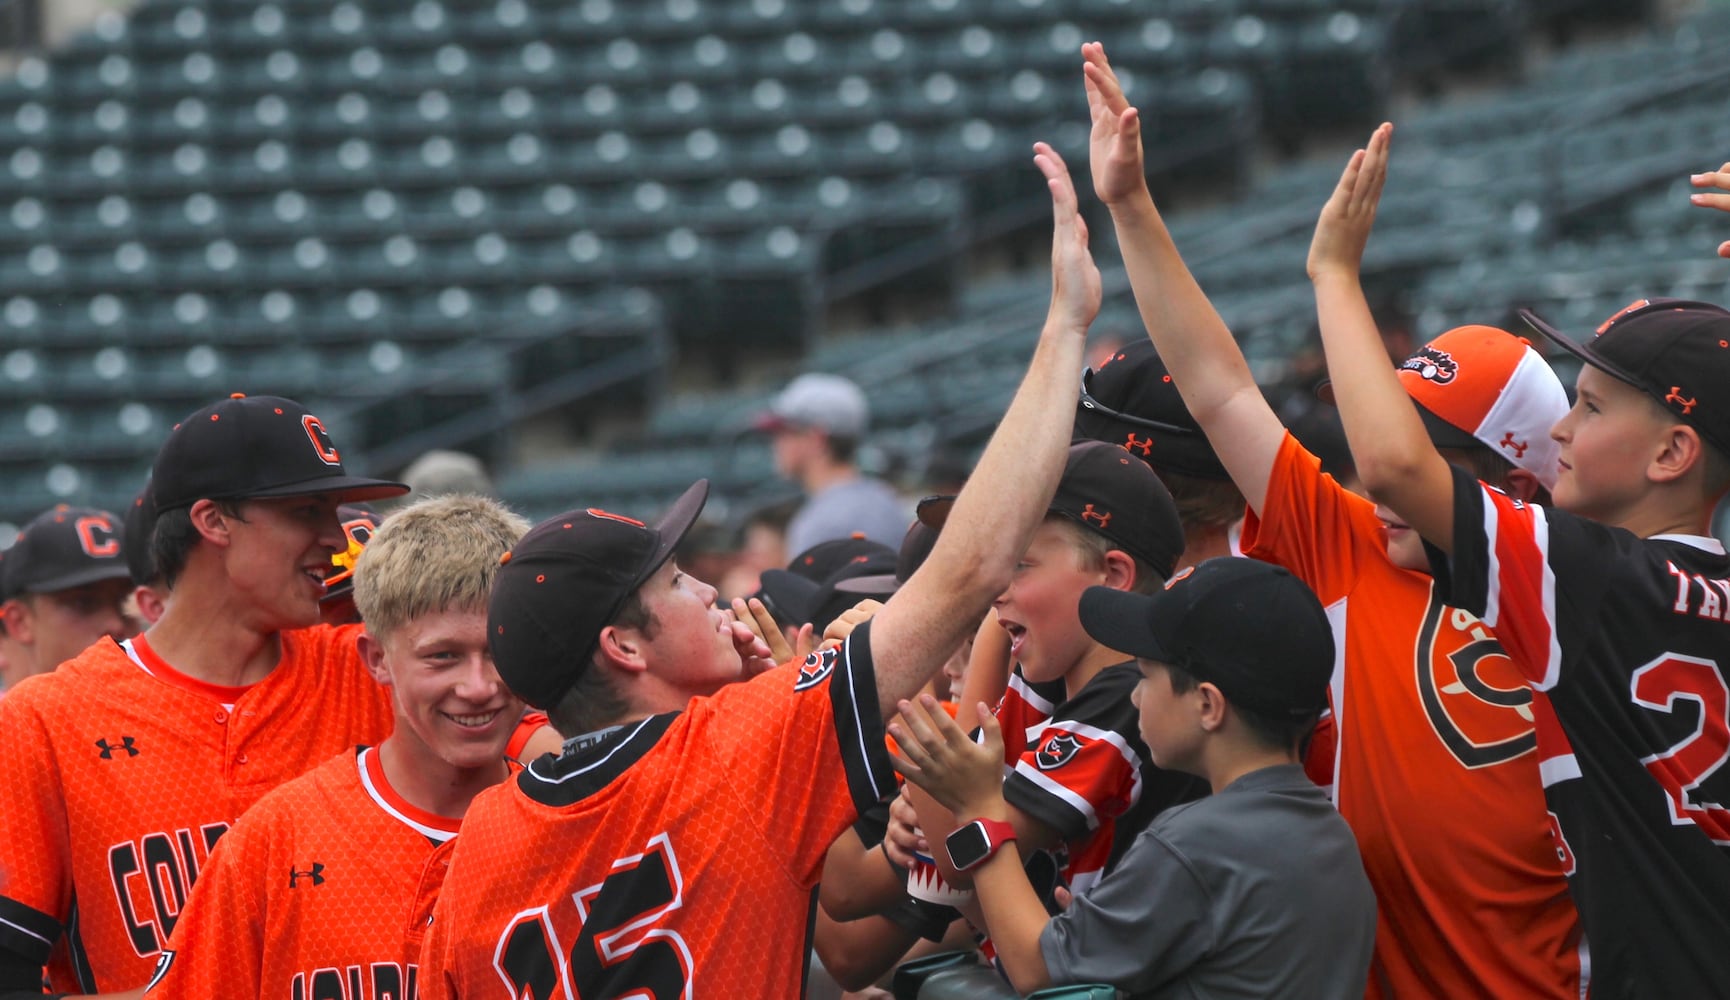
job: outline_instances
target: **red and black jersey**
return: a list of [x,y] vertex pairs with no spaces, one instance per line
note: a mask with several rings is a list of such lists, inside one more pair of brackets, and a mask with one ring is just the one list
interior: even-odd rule
[[994,714],[1004,735],[1006,771],[1013,769],[1027,743],[1037,739],[1056,707],[1066,699],[1066,688],[1062,679],[1040,682],[1027,681],[1019,664],[1015,664]]
[[829,847],[865,807],[896,791],[895,778],[885,745],[866,624],[839,649],[824,650],[691,702],[685,711],[654,716],[539,759],[514,780],[478,795],[467,813],[421,954],[420,996],[426,1000],[491,998],[780,997],[801,996],[815,887]]
[[1730,558],[1717,540],[1689,535],[1645,538],[1552,509],[1520,503],[1454,469],[1455,524],[1452,563],[1434,557],[1438,578],[1457,604],[1482,616],[1536,689],[1549,696],[1535,700],[1540,768],[1561,858],[1590,943],[1593,997],[1721,997],[1730,983],[1730,725]]
[[1206,795],[1207,784],[1194,776],[1158,769],[1139,733],[1138,712],[1130,698],[1142,675],[1134,661],[1105,668],[1071,698],[1056,706],[1038,733],[1026,742],[1003,786],[1006,801],[1055,830],[1068,845],[1064,874],[1072,890],[1082,892],[1099,880],[1153,817],[1168,807]]

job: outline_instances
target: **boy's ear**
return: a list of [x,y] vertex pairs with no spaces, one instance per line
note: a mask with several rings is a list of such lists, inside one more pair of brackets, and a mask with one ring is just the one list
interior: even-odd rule
[[382,642],[369,631],[363,631],[356,637],[357,651],[361,661],[372,678],[381,685],[389,686],[392,682],[389,673],[384,664],[384,650]]
[[0,623],[3,623],[5,635],[17,642],[27,645],[35,643],[34,628],[34,619],[31,607],[23,599],[13,598],[0,604]]
[[1216,733],[1220,731],[1225,719],[1227,702],[1221,690],[1213,683],[1204,681],[1199,684],[1196,691],[1199,696],[1199,721],[1203,730],[1209,733]]
[[1127,553],[1116,548],[1107,551],[1104,557],[1105,586],[1115,589],[1127,591],[1133,589],[1138,580],[1137,569],[1134,558]]
[[1522,501],[1532,501],[1537,495],[1542,486],[1536,475],[1525,469],[1516,467],[1508,472],[1502,484],[1502,491],[1512,498]]
[[1654,483],[1667,483],[1679,480],[1698,467],[1703,470],[1706,459],[1705,446],[1694,427],[1678,422],[1668,426],[1659,441],[1660,448],[1648,464],[1647,478]]
[[597,651],[605,663],[617,669],[633,674],[645,672],[648,665],[645,659],[641,633],[634,629],[624,629],[617,626],[608,626],[602,630],[597,646]]

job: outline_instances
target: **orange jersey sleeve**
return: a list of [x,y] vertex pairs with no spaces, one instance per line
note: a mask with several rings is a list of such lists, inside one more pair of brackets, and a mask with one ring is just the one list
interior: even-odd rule
[[545,712],[529,711],[521,719],[506,746],[505,757],[518,761],[532,736],[542,728],[550,724],[549,717]]
[[216,844],[241,813],[269,791],[354,743],[379,741],[389,734],[392,718],[388,695],[361,667],[354,645],[355,630],[322,627],[282,634],[283,659],[268,677],[246,689],[219,689],[186,678],[155,656],[142,636],[126,648],[104,639],[55,672],[25,681],[0,704],[0,740],[14,763],[0,775],[0,945],[32,961],[61,956],[48,970],[56,991],[109,993],[145,984]]
[[339,998],[343,1000],[410,1000],[418,989],[418,949],[457,821],[426,814],[400,799],[385,780],[374,749],[347,752],[263,798],[224,838],[195,889],[146,993],[153,998]]
[[894,792],[868,648],[869,624],[855,631],[844,645],[692,701],[684,712],[653,717],[573,745],[559,758],[543,757],[511,783],[480,794],[468,812],[421,954],[421,997],[787,997],[801,994],[815,883],[828,845],[853,821],[860,806]]

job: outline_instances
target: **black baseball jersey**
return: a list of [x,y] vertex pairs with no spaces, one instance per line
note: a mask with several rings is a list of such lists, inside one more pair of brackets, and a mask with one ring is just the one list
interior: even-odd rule
[[1454,549],[1451,565],[1431,552],[1437,579],[1455,605],[1481,615],[1534,687],[1540,768],[1558,849],[1586,929],[1593,997],[1722,997],[1730,987],[1730,732],[1730,558],[1713,538],[1665,535],[1646,539],[1556,510],[1520,503],[1456,468]]
[[1064,874],[1072,889],[1080,893],[1096,883],[1155,816],[1169,806],[1197,798],[1207,791],[1200,778],[1158,768],[1139,734],[1138,712],[1130,697],[1142,674],[1133,660],[1105,668],[1069,699],[1056,706],[1038,734],[1030,737],[1003,786],[1006,801],[1060,833],[1068,848]]

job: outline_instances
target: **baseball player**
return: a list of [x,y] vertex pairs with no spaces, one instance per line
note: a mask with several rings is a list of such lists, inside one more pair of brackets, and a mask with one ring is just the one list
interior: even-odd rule
[[1730,775],[1720,766],[1730,749],[1725,664],[1730,662],[1730,556],[1707,532],[1711,511],[1730,487],[1730,410],[1717,394],[1730,382],[1730,311],[1704,303],[1662,299],[1638,301],[1607,319],[1590,342],[1579,345],[1527,312],[1528,323],[1584,362],[1573,406],[1549,433],[1558,448],[1554,507],[1528,504],[1488,487],[1426,446],[1420,424],[1382,368],[1357,363],[1368,337],[1357,272],[1385,175],[1391,127],[1383,125],[1349,164],[1319,223],[1309,259],[1325,346],[1347,436],[1365,483],[1430,544],[1439,584],[1457,604],[1483,617],[1536,691],[1538,754],[1556,847],[1590,942],[1593,997],[1722,996],[1730,971],[1730,820]]
[[707,483],[696,484],[654,525],[597,509],[576,509],[538,525],[509,554],[492,593],[488,632],[500,673],[510,687],[572,736],[562,757],[534,762],[516,780],[478,796],[467,815],[422,953],[420,994],[427,998],[501,996],[796,996],[800,991],[812,895],[827,848],[864,807],[895,790],[881,721],[930,679],[1004,586],[1051,496],[1062,468],[1086,331],[1098,309],[1100,280],[1086,249],[1086,231],[1055,152],[1041,143],[1036,161],[1050,180],[1055,210],[1053,302],[1029,370],[927,562],[872,620],[851,633],[843,646],[746,677],[768,648],[715,603],[714,589],[681,573],[669,556],[702,507]]
[[162,618],[144,634],[122,643],[100,641],[54,673],[24,681],[0,703],[0,756],[11,764],[0,776],[0,990],[38,990],[45,962],[54,990],[85,993],[134,989],[145,983],[212,848],[243,811],[270,790],[355,744],[377,744],[392,729],[389,696],[361,665],[355,645],[359,629],[319,626],[319,604],[332,555],[346,544],[335,512],[340,502],[400,494],[400,484],[350,476],[320,418],[289,399],[239,396],[205,407],[176,425],[156,458],[153,475],[155,561],[174,593]]
[[123,639],[132,633],[121,608],[129,590],[127,566],[122,556],[123,534],[121,519],[105,511],[59,505],[31,519],[0,560],[0,656],[6,667],[0,674],[0,688],[9,689],[28,676],[48,672],[102,638]]
[[126,613],[136,631],[142,631],[157,622],[165,611],[169,595],[167,584],[156,567],[151,550],[156,514],[149,482],[128,507],[124,519],[122,554],[128,569],[132,590],[126,604]]
[[[1538,708],[1489,626],[1449,600],[1427,575],[1421,544],[1397,516],[1344,490],[1282,426],[1256,386],[1232,336],[1184,265],[1144,186],[1136,110],[1128,106],[1100,48],[1088,46],[1085,71],[1093,117],[1095,187],[1112,212],[1136,299],[1155,346],[1251,507],[1241,538],[1248,554],[1285,566],[1317,592],[1340,635],[1332,699],[1338,753],[1327,773],[1316,774],[1318,742],[1309,759],[1312,777],[1333,788],[1337,806],[1356,834],[1380,906],[1369,995],[1579,997],[1587,970],[1578,926],[1544,817],[1533,721]],[[1423,354],[1393,382],[1428,413],[1424,425],[1458,462],[1516,494],[1530,497],[1554,477],[1554,452],[1547,439],[1547,424],[1565,409],[1565,393],[1539,357],[1510,335],[1486,328],[1463,328],[1428,350],[1449,355],[1447,380],[1425,379],[1419,368],[1438,359]]]
[[152,997],[215,998],[289,997],[402,998],[415,996],[418,946],[460,821],[475,793],[505,779],[510,769],[504,753],[522,706],[497,677],[486,640],[486,602],[502,554],[520,539],[528,523],[490,499],[457,495],[424,500],[395,513],[377,530],[354,569],[353,598],[367,624],[358,641],[367,668],[392,694],[395,726],[379,746],[351,749],[267,795],[224,836],[180,917],[147,992]]

